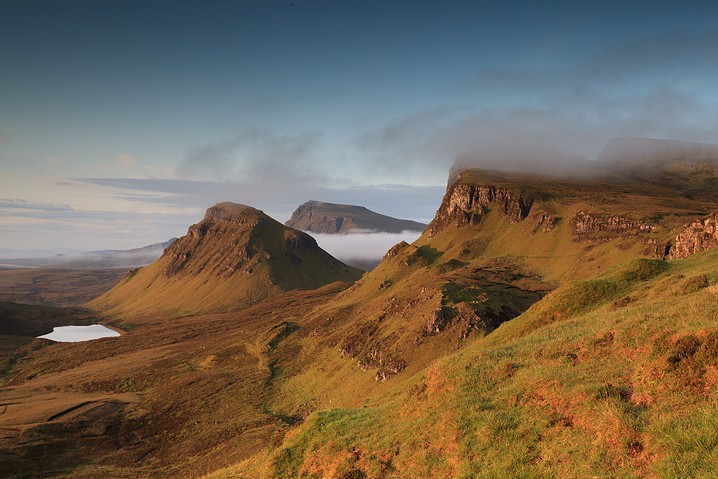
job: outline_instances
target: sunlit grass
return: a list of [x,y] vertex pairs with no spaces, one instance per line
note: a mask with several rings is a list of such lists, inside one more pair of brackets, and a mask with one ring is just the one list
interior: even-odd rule
[[[637,262],[616,269],[602,278],[566,285],[520,317],[464,350],[422,372],[381,408],[318,411],[267,458],[266,477],[327,477],[398,478],[421,477],[502,478],[635,478],[713,477],[718,467],[718,427],[715,420],[718,403],[718,358],[715,286],[684,289],[687,280],[704,275],[713,282],[712,270],[718,255],[712,253],[682,262]],[[562,321],[536,321],[545,311],[560,311]],[[626,295],[636,298],[627,304],[612,305],[612,301]],[[237,472],[255,470],[244,464]]]

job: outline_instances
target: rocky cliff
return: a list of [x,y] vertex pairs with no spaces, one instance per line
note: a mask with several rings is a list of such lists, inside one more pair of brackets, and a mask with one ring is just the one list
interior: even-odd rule
[[715,212],[705,219],[697,220],[689,224],[684,231],[677,236],[675,247],[670,256],[675,259],[681,259],[686,258],[696,253],[714,248],[718,246],[718,212]]
[[634,233],[647,233],[655,230],[655,226],[642,221],[619,215],[611,215],[596,213],[592,213],[582,210],[576,213],[571,220],[572,232],[576,235],[585,235],[593,233],[609,233],[613,234]]
[[533,203],[533,199],[524,196],[519,192],[501,187],[456,182],[450,186],[434,219],[430,224],[428,228],[429,237],[433,237],[449,225],[453,225],[459,227],[478,224],[486,213],[491,209],[495,208],[502,212],[510,223],[517,223],[527,216]]
[[394,233],[400,233],[404,231],[423,231],[426,225],[418,222],[395,218],[374,212],[362,206],[327,203],[315,201],[309,201],[299,206],[293,213],[290,219],[284,225],[300,230],[328,234],[341,234],[348,233],[354,230],[363,230],[375,232]]

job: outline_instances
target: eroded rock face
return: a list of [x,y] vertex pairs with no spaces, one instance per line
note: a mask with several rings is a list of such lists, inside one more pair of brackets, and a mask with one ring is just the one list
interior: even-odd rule
[[383,259],[386,260],[396,256],[402,251],[410,246],[407,242],[403,241],[401,241],[389,249],[385,255],[384,255]]
[[478,224],[486,213],[494,208],[498,208],[507,218],[510,223],[517,223],[527,216],[533,204],[533,200],[518,193],[501,187],[477,185],[460,183],[450,187],[434,219],[427,229],[431,238],[449,225],[454,225],[459,227]]
[[533,235],[540,231],[544,233],[551,232],[557,226],[561,219],[558,216],[549,214],[542,212],[536,212],[538,213],[533,213],[529,219],[534,225]]
[[303,249],[307,249],[316,248],[317,246],[316,240],[310,236],[305,234],[293,233],[287,235],[286,240],[286,245],[291,248]]
[[440,333],[447,327],[456,314],[456,312],[451,308],[443,306],[440,306],[437,310],[432,313],[427,322],[424,328],[425,333],[432,335]]
[[[225,222],[240,225],[246,225],[251,228],[261,225],[263,221],[262,217],[263,213],[259,210],[245,205],[226,203],[221,203],[208,209],[205,214],[204,218],[202,222],[190,228],[190,234],[195,230],[201,231],[203,226],[208,223],[219,222]],[[203,232],[207,232],[205,228]]]
[[[206,269],[214,271],[218,275],[230,275],[237,271],[241,270],[256,253],[255,249],[251,245],[230,241],[222,243],[219,239],[226,235],[226,229],[220,224],[213,224],[202,233],[196,234],[204,228],[191,228],[189,234],[172,244],[165,252],[163,256],[169,258],[167,264],[162,273],[164,277],[168,278],[177,276],[189,268],[188,274]],[[204,249],[216,248],[216,253],[210,256],[205,255]],[[198,260],[202,264],[195,264]]]
[[[265,248],[262,230],[273,221],[262,212],[248,206],[229,203],[222,203],[208,209],[202,221],[190,227],[187,235],[173,242],[165,251],[163,258],[168,259],[162,273],[164,277],[169,278],[206,272],[210,272],[217,277],[227,278],[237,273],[252,274],[258,262],[271,259],[272,255]],[[286,230],[284,234],[285,255],[292,265],[301,262],[294,252],[318,249],[316,241],[310,236],[298,231]]]
[[614,234],[633,233],[648,233],[654,230],[655,226],[646,223],[642,221],[618,215],[609,215],[592,213],[582,210],[576,213],[571,220],[571,226],[573,234],[579,236],[594,233],[610,233]]
[[686,258],[696,253],[712,249],[718,246],[718,211],[706,218],[690,223],[683,232],[676,237],[676,245],[670,256],[672,259],[681,259]]

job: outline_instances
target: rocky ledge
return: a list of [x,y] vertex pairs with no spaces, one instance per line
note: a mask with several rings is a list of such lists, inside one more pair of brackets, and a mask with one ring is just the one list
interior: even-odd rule
[[674,259],[681,259],[686,258],[696,253],[712,249],[718,246],[718,212],[715,212],[706,218],[694,221],[688,225],[685,230],[676,237],[676,243],[670,257]]
[[618,215],[611,215],[591,213],[580,209],[571,219],[571,226],[573,234],[579,236],[594,233],[608,233],[612,234],[637,233],[648,233],[655,230],[655,226],[646,223],[642,221]]
[[533,204],[533,200],[518,193],[502,187],[486,186],[463,183],[458,183],[450,187],[434,219],[428,228],[429,237],[433,237],[449,225],[454,225],[459,227],[478,224],[484,215],[494,208],[498,208],[507,218],[510,223],[517,223],[527,216]]

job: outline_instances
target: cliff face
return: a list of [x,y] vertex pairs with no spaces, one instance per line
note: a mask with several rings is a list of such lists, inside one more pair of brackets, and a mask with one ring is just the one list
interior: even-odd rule
[[298,207],[293,213],[290,219],[284,225],[300,230],[326,234],[344,234],[356,230],[369,230],[374,232],[397,233],[404,231],[423,231],[427,225],[414,221],[399,219],[377,213],[361,206],[326,203],[315,201],[310,201]]
[[217,276],[230,276],[244,267],[246,273],[251,271],[251,261],[260,249],[255,244],[254,232],[264,224],[263,212],[252,208],[239,205],[220,204],[208,209],[202,221],[190,227],[186,235],[173,243],[165,252],[162,259],[166,261],[162,273],[167,278],[184,275],[207,273]]
[[674,250],[671,254],[671,258],[678,259],[686,258],[696,253],[712,249],[718,246],[718,211],[704,219],[695,221],[689,224],[683,232],[677,236]]
[[576,235],[584,235],[592,233],[611,233],[615,234],[632,233],[648,233],[655,230],[655,226],[647,224],[645,222],[618,215],[611,215],[592,213],[582,210],[577,212],[571,220],[572,232]]
[[478,224],[486,213],[493,208],[499,209],[507,218],[510,223],[516,223],[527,217],[534,201],[530,198],[524,196],[520,193],[501,187],[479,185],[457,182],[450,186],[434,219],[430,224],[428,228],[429,237],[433,237],[449,225],[453,225],[458,227],[474,225]]

